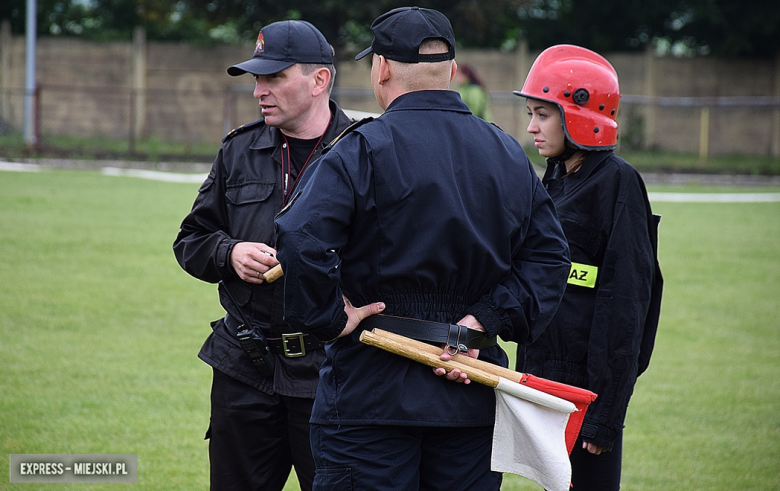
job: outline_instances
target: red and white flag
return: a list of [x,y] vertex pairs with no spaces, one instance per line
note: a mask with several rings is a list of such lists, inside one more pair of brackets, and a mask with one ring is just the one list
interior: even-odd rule
[[566,427],[570,416],[576,409],[574,404],[565,400],[502,378],[495,389],[496,401],[496,410],[491,467],[493,471],[517,474],[532,480],[549,491],[568,491],[571,478],[571,467],[565,439]]
[[459,354],[454,355],[451,361],[441,361],[441,348],[377,329],[360,333],[362,342],[433,367],[444,367],[449,370],[456,368],[467,374],[471,380],[495,388],[496,402],[496,416],[491,463],[492,471],[518,474],[533,480],[549,491],[569,491],[571,476],[571,469],[569,457],[579,433],[588,405],[598,396],[591,391],[518,372]]

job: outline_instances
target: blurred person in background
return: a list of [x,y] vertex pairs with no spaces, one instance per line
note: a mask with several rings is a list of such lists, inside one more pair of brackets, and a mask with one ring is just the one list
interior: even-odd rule
[[490,99],[485,84],[478,75],[475,69],[469,64],[463,63],[458,65],[458,69],[453,80],[453,88],[458,92],[473,114],[486,121],[492,121],[492,115],[490,109]]
[[663,281],[657,259],[657,230],[659,217],[653,216],[643,180],[636,170],[613,152],[617,142],[617,116],[620,94],[617,74],[609,62],[597,53],[577,46],[559,45],[546,50],[536,59],[521,90],[513,93],[526,98],[530,122],[527,128],[540,155],[546,157],[547,168],[542,181],[553,200],[571,251],[572,264],[565,295],[551,324],[533,344],[517,347],[517,370],[590,390],[599,396],[587,411],[578,441],[571,454],[572,490],[619,490],[622,461],[622,437],[626,412],[637,378],[648,366],[658,325]]
[[[309,440],[309,420],[318,380],[318,371],[324,356],[323,343],[309,334],[293,333],[283,320],[283,278],[269,284],[262,275],[277,264],[274,217],[287,203],[301,174],[321,154],[323,147],[351,123],[347,116],[329,99],[335,76],[332,47],[314,26],[305,21],[284,21],[266,25],[259,34],[252,59],[228,68],[231,77],[249,73],[255,78],[254,98],[258,99],[263,118],[233,130],[225,137],[215,161],[172,247],[182,268],[197,279],[212,283],[219,283],[220,302],[228,314],[211,324],[213,329],[198,356],[213,367],[210,426],[208,430],[211,490],[282,490],[293,466],[302,490],[311,490],[314,472]],[[248,350],[239,340],[239,334],[252,332]],[[248,332],[243,318],[253,327]]]

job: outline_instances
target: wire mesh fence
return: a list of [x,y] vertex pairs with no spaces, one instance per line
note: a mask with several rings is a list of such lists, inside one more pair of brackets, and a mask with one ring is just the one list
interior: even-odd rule
[[[231,85],[222,90],[186,89],[159,89],[137,90],[96,87],[89,88],[44,84],[35,93],[34,127],[36,144],[32,148],[24,141],[25,105],[25,89],[7,89],[0,91],[0,157],[40,155],[127,158],[146,160],[160,159],[207,162],[213,160],[223,136],[232,128],[258,119],[260,115],[257,103],[252,97],[252,85]],[[703,160],[712,155],[742,154],[780,157],[780,97],[655,97],[623,95],[618,115],[621,148],[631,150],[658,150],[698,154]],[[525,100],[510,93],[491,92],[492,110],[497,124],[524,144],[530,143],[525,130],[527,123]],[[343,109],[375,112],[376,105],[371,88],[337,88],[332,95]]]
[[40,154],[68,157],[124,157],[145,160],[157,159],[180,160],[212,160],[218,148],[223,132],[223,108],[229,99],[222,92],[190,91],[159,89],[140,91],[46,85],[41,85],[35,94],[34,126],[34,145],[31,149],[24,139],[24,90],[7,90],[2,93],[3,108],[0,118],[0,139],[4,156]]

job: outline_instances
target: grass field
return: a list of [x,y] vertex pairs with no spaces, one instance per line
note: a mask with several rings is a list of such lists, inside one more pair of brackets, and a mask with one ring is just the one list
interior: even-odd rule
[[[149,181],[130,177],[111,177],[92,171],[45,170],[38,173],[0,172],[0,437],[0,457],[7,463],[9,454],[64,453],[126,453],[139,455],[139,484],[9,484],[8,466],[0,463],[0,489],[119,489],[133,485],[158,490],[204,490],[208,488],[207,443],[202,439],[208,423],[209,368],[195,356],[209,330],[208,322],[222,315],[214,287],[187,276],[176,263],[170,248],[181,220],[189,210],[199,185]],[[624,490],[780,490],[780,203],[656,203],[653,209],[662,215],[660,256],[666,284],[661,323],[655,353],[648,372],[640,378],[629,411],[625,436]],[[537,490],[538,486],[514,475],[506,475],[503,490]],[[703,188],[666,188],[652,191],[699,191]]]

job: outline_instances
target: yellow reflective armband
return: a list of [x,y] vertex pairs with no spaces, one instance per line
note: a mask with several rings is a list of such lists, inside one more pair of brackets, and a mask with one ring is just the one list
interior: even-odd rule
[[593,289],[595,287],[598,271],[598,267],[595,266],[571,262],[571,268],[567,283]]

